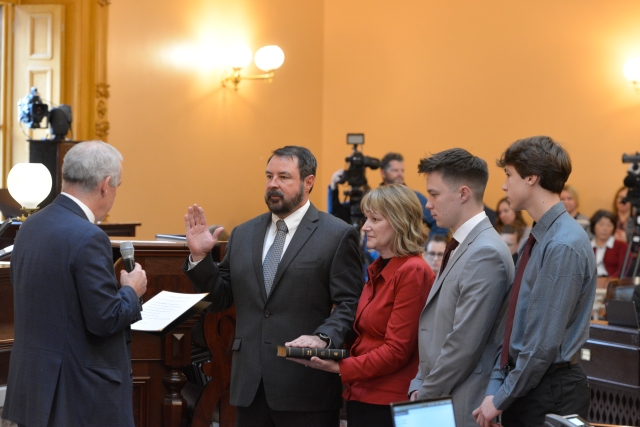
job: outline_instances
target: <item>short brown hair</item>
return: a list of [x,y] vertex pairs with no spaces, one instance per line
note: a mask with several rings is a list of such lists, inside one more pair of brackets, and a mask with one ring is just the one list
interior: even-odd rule
[[534,175],[538,176],[541,187],[553,193],[560,194],[572,170],[570,156],[558,142],[547,136],[535,136],[518,140],[509,147],[495,163],[502,168],[508,165],[513,166],[522,178]]
[[374,212],[379,214],[389,221],[395,233],[395,237],[391,243],[390,249],[394,256],[403,256],[419,254],[423,252],[422,246],[427,239],[428,233],[422,219],[422,207],[414,191],[402,184],[390,184],[379,187],[368,192],[362,199],[361,208],[363,212]]
[[489,176],[487,164],[484,160],[476,156],[461,148],[453,148],[435,154],[428,158],[421,159],[418,168],[418,172],[422,174],[428,174],[433,172],[437,172],[441,174],[442,180],[450,184],[460,184],[468,186],[471,189],[476,201],[482,203],[482,201]]

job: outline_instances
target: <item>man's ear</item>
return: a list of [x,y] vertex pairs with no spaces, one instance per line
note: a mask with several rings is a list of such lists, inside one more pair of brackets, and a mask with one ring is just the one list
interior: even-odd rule
[[99,184],[101,195],[103,197],[105,196],[108,190],[112,178],[113,177],[109,176],[106,178]]
[[528,185],[532,186],[534,185],[540,181],[540,177],[537,175],[532,175],[527,177],[526,176],[527,184]]
[[313,175],[308,175],[304,180],[304,187],[306,192],[309,193],[313,187],[315,182],[315,176]]
[[465,202],[471,198],[472,198],[472,193],[469,187],[467,186],[461,186],[459,190],[462,203],[463,202]]

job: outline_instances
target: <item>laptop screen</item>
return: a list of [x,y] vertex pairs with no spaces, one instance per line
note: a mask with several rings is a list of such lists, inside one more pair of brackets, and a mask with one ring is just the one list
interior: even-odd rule
[[406,402],[392,403],[391,406],[392,415],[395,427],[456,427],[452,400],[450,396],[440,398],[419,400],[411,402]]

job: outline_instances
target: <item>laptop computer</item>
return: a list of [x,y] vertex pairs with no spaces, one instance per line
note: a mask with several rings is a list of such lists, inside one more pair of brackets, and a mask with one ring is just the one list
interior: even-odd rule
[[607,318],[609,325],[627,327],[638,329],[638,320],[637,313],[634,301],[630,301],[609,299],[605,299],[605,303]]
[[399,402],[390,404],[393,422],[395,427],[456,427],[451,395],[438,398]]

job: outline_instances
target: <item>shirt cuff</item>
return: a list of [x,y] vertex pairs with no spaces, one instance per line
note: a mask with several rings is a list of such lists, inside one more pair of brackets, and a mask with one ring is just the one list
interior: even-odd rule
[[192,259],[191,253],[188,258],[188,271],[192,269],[202,261],[202,260],[195,262]]

